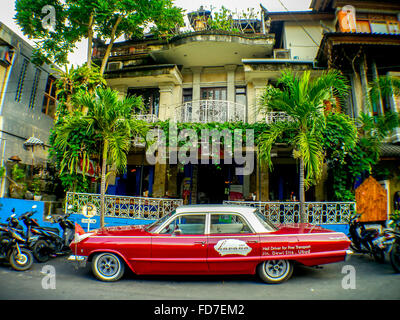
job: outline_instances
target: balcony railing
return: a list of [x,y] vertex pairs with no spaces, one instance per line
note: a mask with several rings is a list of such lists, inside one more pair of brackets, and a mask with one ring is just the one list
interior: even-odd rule
[[158,121],[158,119],[157,115],[153,114],[138,114],[140,115],[135,115],[135,117],[136,119],[145,121],[149,123],[154,123]]
[[238,103],[222,100],[198,100],[185,103],[176,108],[175,115],[175,121],[180,122],[198,122],[202,123],[215,122],[240,122],[238,121],[246,122],[246,106]]
[[269,124],[281,121],[285,122],[288,121],[293,121],[293,118],[286,113],[287,112],[278,111],[274,111],[272,112],[267,112],[266,115],[265,122]]
[[[305,202],[305,210],[307,219],[306,222],[313,224],[318,224],[322,225],[327,224],[347,224],[351,215],[356,211],[356,202]],[[274,224],[300,223],[300,202],[273,202],[239,201],[224,201],[224,204],[230,204],[255,207]]]
[[[183,199],[154,198],[144,197],[137,197],[114,195],[105,195],[105,217],[143,219],[149,219],[151,220],[158,219],[171,212],[177,207],[183,204]],[[72,206],[72,211],[76,213],[82,212],[82,207],[86,205],[91,204],[95,206],[97,211],[97,215],[100,215],[100,194],[78,193],[68,192],[66,196],[66,212],[71,204]]]

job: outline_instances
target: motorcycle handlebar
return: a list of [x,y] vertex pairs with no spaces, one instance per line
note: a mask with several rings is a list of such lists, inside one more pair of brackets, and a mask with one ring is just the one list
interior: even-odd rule
[[34,211],[29,211],[22,214],[18,219],[19,220],[21,220],[25,218],[30,218],[33,214],[37,212],[36,210]]

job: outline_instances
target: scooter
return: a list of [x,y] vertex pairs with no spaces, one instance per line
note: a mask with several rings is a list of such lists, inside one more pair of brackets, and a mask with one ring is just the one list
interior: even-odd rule
[[396,273],[400,273],[400,232],[398,226],[396,226],[393,220],[389,220],[388,223],[389,228],[383,230],[382,234],[378,238],[374,240],[374,245],[378,246],[381,250],[388,254],[389,254],[391,264]]
[[[54,238],[54,239],[59,238],[59,230],[56,228],[48,227],[44,227],[39,225],[36,219],[31,218],[37,211],[28,211],[21,215],[18,219],[22,221],[25,225],[27,229],[26,233],[26,237],[32,249],[35,259],[39,262],[45,262],[49,260],[49,253],[42,251],[38,251],[38,246],[43,246],[43,241],[47,241]],[[31,207],[34,209],[36,206]]]
[[27,242],[25,238],[15,229],[9,226],[0,225],[0,229],[2,233],[0,237],[0,260],[4,260],[9,262],[12,268],[18,271],[23,271],[27,270],[32,267],[33,261],[33,255],[31,251],[27,246]]
[[374,240],[376,240],[379,236],[381,232],[377,229],[366,229],[364,224],[357,220],[362,216],[359,214],[355,214],[350,218],[349,227],[349,237],[351,241],[351,245],[350,246],[352,250],[358,253],[367,254],[371,254],[376,261],[380,263],[384,263],[385,257],[384,252],[378,245],[374,244]]
[[[57,217],[53,220],[60,225],[63,231],[63,235],[59,236],[59,230],[56,228],[43,227],[38,225],[37,221],[31,218],[33,213],[27,213],[20,217],[20,218],[28,228],[28,232],[39,236],[39,240],[36,241],[32,249],[35,257],[39,262],[47,262],[51,256],[62,255],[66,254],[70,252],[69,244],[73,240],[75,228],[74,224],[67,219],[69,214],[61,217]],[[48,216],[49,220],[52,217]]]

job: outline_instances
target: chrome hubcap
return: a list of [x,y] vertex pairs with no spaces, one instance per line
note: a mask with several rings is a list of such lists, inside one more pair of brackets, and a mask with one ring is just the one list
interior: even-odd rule
[[267,261],[265,265],[265,270],[268,275],[269,276],[273,278],[278,278],[282,276],[287,272],[288,266],[287,262],[284,260],[270,260],[272,261]]
[[112,276],[116,274],[119,268],[119,263],[115,257],[111,256],[103,256],[98,262],[98,266],[99,272],[103,275],[108,277]]

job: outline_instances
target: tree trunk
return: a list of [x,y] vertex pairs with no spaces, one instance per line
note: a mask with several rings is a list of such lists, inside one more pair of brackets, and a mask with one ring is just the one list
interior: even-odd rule
[[115,36],[117,28],[120,22],[122,21],[123,17],[124,16],[119,16],[114,26],[113,27],[110,39],[110,43],[108,45],[104,56],[102,62],[100,70],[100,74],[103,75],[108,59],[110,55],[113,44],[115,40]]
[[91,13],[89,21],[88,30],[88,40],[87,59],[87,67],[89,68],[91,67],[92,57],[93,36],[93,27],[94,13]]
[[305,196],[304,177],[304,161],[302,157],[300,157],[300,165],[299,184],[299,191],[300,211],[300,222],[302,223],[306,222],[305,205]]
[[107,158],[108,148],[108,141],[106,140],[104,141],[103,152],[102,167],[101,180],[100,201],[100,228],[104,227],[105,207],[105,195],[106,187],[105,189],[106,183]]

